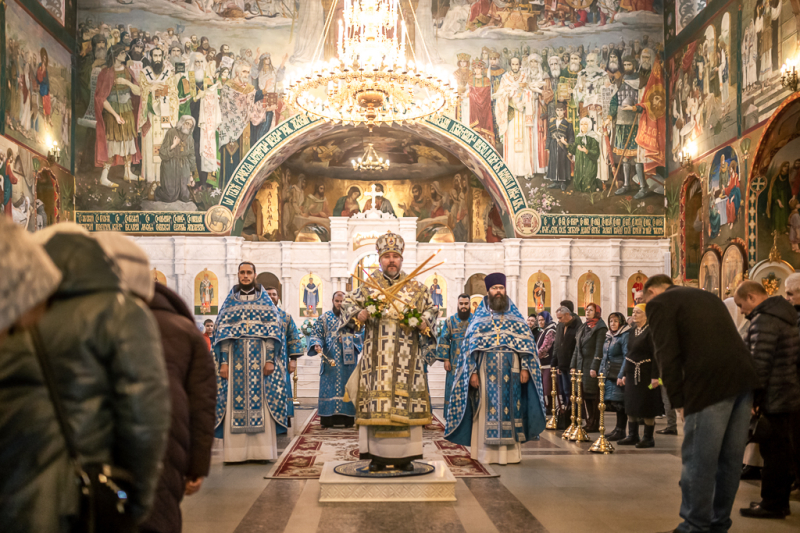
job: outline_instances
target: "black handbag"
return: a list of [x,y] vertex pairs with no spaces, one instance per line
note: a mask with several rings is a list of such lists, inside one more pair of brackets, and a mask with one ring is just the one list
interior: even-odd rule
[[65,441],[69,457],[74,469],[80,489],[80,499],[79,514],[72,530],[81,533],[134,533],[138,530],[136,521],[131,511],[128,495],[135,482],[133,475],[122,468],[103,463],[92,463],[82,464],[80,459],[72,430],[67,421],[65,410],[55,386],[54,373],[37,327],[30,330],[37,358],[39,362],[60,429]]
[[556,430],[566,430],[570,423],[571,412],[563,406],[558,406],[556,409]]

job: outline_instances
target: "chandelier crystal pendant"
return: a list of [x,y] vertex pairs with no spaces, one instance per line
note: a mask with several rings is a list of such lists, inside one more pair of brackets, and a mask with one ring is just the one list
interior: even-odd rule
[[[311,66],[289,75],[287,103],[313,117],[347,125],[367,125],[370,131],[376,126],[398,123],[413,123],[445,111],[455,104],[457,85],[452,76],[431,65],[406,60],[406,23],[398,0],[344,0],[343,19],[339,21],[337,56],[329,61],[315,61]],[[318,57],[324,47],[335,9],[331,8],[324,31],[313,57]],[[427,48],[418,30],[417,36],[427,54]],[[410,45],[409,50],[415,60],[414,47]]]
[[384,159],[378,156],[374,148],[372,143],[369,143],[363,155],[357,159],[352,160],[353,169],[357,171],[384,171],[389,169],[390,165],[389,159]]

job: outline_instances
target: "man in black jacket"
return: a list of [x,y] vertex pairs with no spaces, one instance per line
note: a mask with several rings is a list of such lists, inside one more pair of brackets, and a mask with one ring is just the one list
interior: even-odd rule
[[559,376],[559,387],[561,395],[562,405],[568,406],[571,386],[570,377],[570,365],[576,342],[576,336],[578,329],[582,323],[578,315],[573,312],[573,305],[571,301],[561,301],[561,307],[557,308],[556,315],[558,323],[553,348],[552,367],[556,369]]
[[769,435],[759,443],[764,462],[762,473],[761,502],[754,502],[750,507],[739,510],[743,516],[755,518],[773,518],[782,519],[789,514],[789,500],[793,478],[790,466],[793,462],[792,449],[792,415],[800,409],[800,385],[798,381],[797,363],[800,346],[800,335],[797,328],[797,315],[793,305],[781,296],[769,297],[764,287],[755,281],[745,281],[738,286],[733,299],[750,323],[746,341],[750,350],[758,377],[758,387],[755,394],[754,408],[767,422],[770,429]]
[[680,485],[682,492],[680,515],[683,521],[674,531],[682,533],[727,531],[731,525],[730,513],[739,485],[742,459],[747,438],[753,390],[758,383],[751,357],[735,326],[727,309],[718,296],[698,289],[674,286],[667,275],[655,275],[647,281],[644,288],[648,319],[655,347],[655,355],[671,405],[685,421],[682,454],[683,466]]

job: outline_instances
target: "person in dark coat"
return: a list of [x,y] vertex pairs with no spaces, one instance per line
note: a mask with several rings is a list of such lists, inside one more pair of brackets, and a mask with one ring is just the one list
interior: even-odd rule
[[661,378],[671,404],[681,419],[685,416],[681,481],[682,501],[679,514],[684,521],[675,529],[680,532],[697,531],[727,531],[731,525],[730,512],[738,490],[742,459],[747,438],[752,402],[752,391],[758,383],[752,359],[733,322],[727,309],[717,295],[698,289],[673,286],[671,277],[660,274],[649,278],[644,287],[649,328],[654,341],[656,359],[661,369]]
[[535,335],[537,350],[537,354],[539,358],[542,375],[542,380],[544,400],[548,409],[552,411],[553,406],[551,405],[552,399],[552,357],[553,345],[555,340],[556,324],[553,320],[549,312],[543,311],[536,316],[538,335]]
[[[797,314],[797,326],[800,331],[800,273],[794,273],[787,277],[785,284],[786,298],[793,306]],[[792,487],[792,491],[800,489],[800,411],[796,411],[793,417],[792,424],[793,437],[792,440],[794,448],[795,481]],[[800,380],[800,358],[798,361],[798,372]]]
[[582,324],[580,317],[574,313],[574,307],[571,301],[562,301],[556,312],[557,323],[555,338],[552,351],[552,366],[559,375],[558,385],[562,405],[568,406],[571,386],[569,374],[571,359],[575,347],[577,330]]
[[597,377],[603,355],[603,346],[608,329],[601,317],[601,307],[594,303],[589,303],[585,310],[587,320],[578,329],[576,335],[576,345],[571,359],[570,368],[583,372],[582,387],[582,395],[587,413],[586,424],[584,428],[586,432],[597,432],[599,428],[599,389]]
[[[54,368],[55,384],[67,412],[80,455],[86,463],[107,462],[135,474],[136,482],[128,494],[133,517],[142,519],[152,504],[169,426],[170,409],[167,380],[157,328],[151,312],[128,292],[99,243],[87,235],[57,233],[72,225],[59,224],[35,234],[63,277],[38,325],[45,351]],[[70,519],[78,513],[79,491],[53,407],[27,331],[15,331],[0,348],[0,404],[4,405],[0,429],[0,524],[4,533],[27,532],[68,532]]]
[[[627,438],[617,441],[621,445],[634,445],[638,448],[649,448],[655,446],[654,439],[655,417],[661,414],[662,408],[659,386],[659,368],[655,360],[653,343],[646,316],[645,304],[637,304],[633,311],[634,326],[629,338],[622,384],[624,388],[625,410],[629,419],[629,429]],[[639,438],[639,427],[644,424],[644,434],[642,439]]]
[[182,299],[175,293],[161,284],[156,284],[155,294],[149,305],[158,323],[169,377],[172,402],[172,418],[169,441],[152,511],[140,528],[140,532],[180,533],[182,526],[180,507],[184,494],[191,495],[198,491],[209,471],[214,431],[216,396],[216,380],[214,363],[202,335],[195,326],[192,314]]
[[607,410],[616,412],[616,427],[607,437],[609,441],[617,441],[626,437],[626,427],[628,418],[624,406],[624,389],[622,385],[624,376],[625,356],[627,355],[629,338],[631,328],[627,323],[624,316],[617,311],[608,315],[608,330],[603,347],[603,359],[601,363],[601,372],[605,377],[605,393],[604,400]]
[[744,281],[736,289],[734,301],[750,322],[746,343],[749,347],[758,377],[758,385],[754,397],[754,410],[765,418],[770,429],[769,434],[765,439],[759,441],[760,451],[764,461],[762,472],[761,501],[739,510],[742,516],[757,518],[773,518],[782,519],[789,514],[789,499],[794,478],[789,465],[793,464],[792,435],[792,417],[800,408],[800,384],[798,380],[798,351],[800,347],[800,335],[797,328],[797,315],[791,303],[781,296],[769,297],[762,284],[752,281]]

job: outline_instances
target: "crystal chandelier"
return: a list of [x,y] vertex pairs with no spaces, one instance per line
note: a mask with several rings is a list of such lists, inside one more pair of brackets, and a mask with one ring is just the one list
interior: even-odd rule
[[384,171],[389,169],[390,163],[389,159],[384,159],[378,156],[374,148],[372,143],[369,143],[363,155],[357,159],[352,160],[353,169],[359,171]]
[[[370,132],[374,126],[416,122],[433,115],[442,113],[454,104],[456,97],[456,82],[440,69],[406,60],[406,24],[398,0],[344,0],[343,20],[339,21],[337,57],[327,61],[316,62],[305,69],[290,76],[287,93],[288,104],[299,108],[313,117],[347,125],[368,125]],[[332,7],[314,58],[323,50],[326,37],[330,29],[332,16],[335,11]],[[419,31],[417,36],[427,54],[427,49]],[[412,45],[409,51],[416,60]]]

